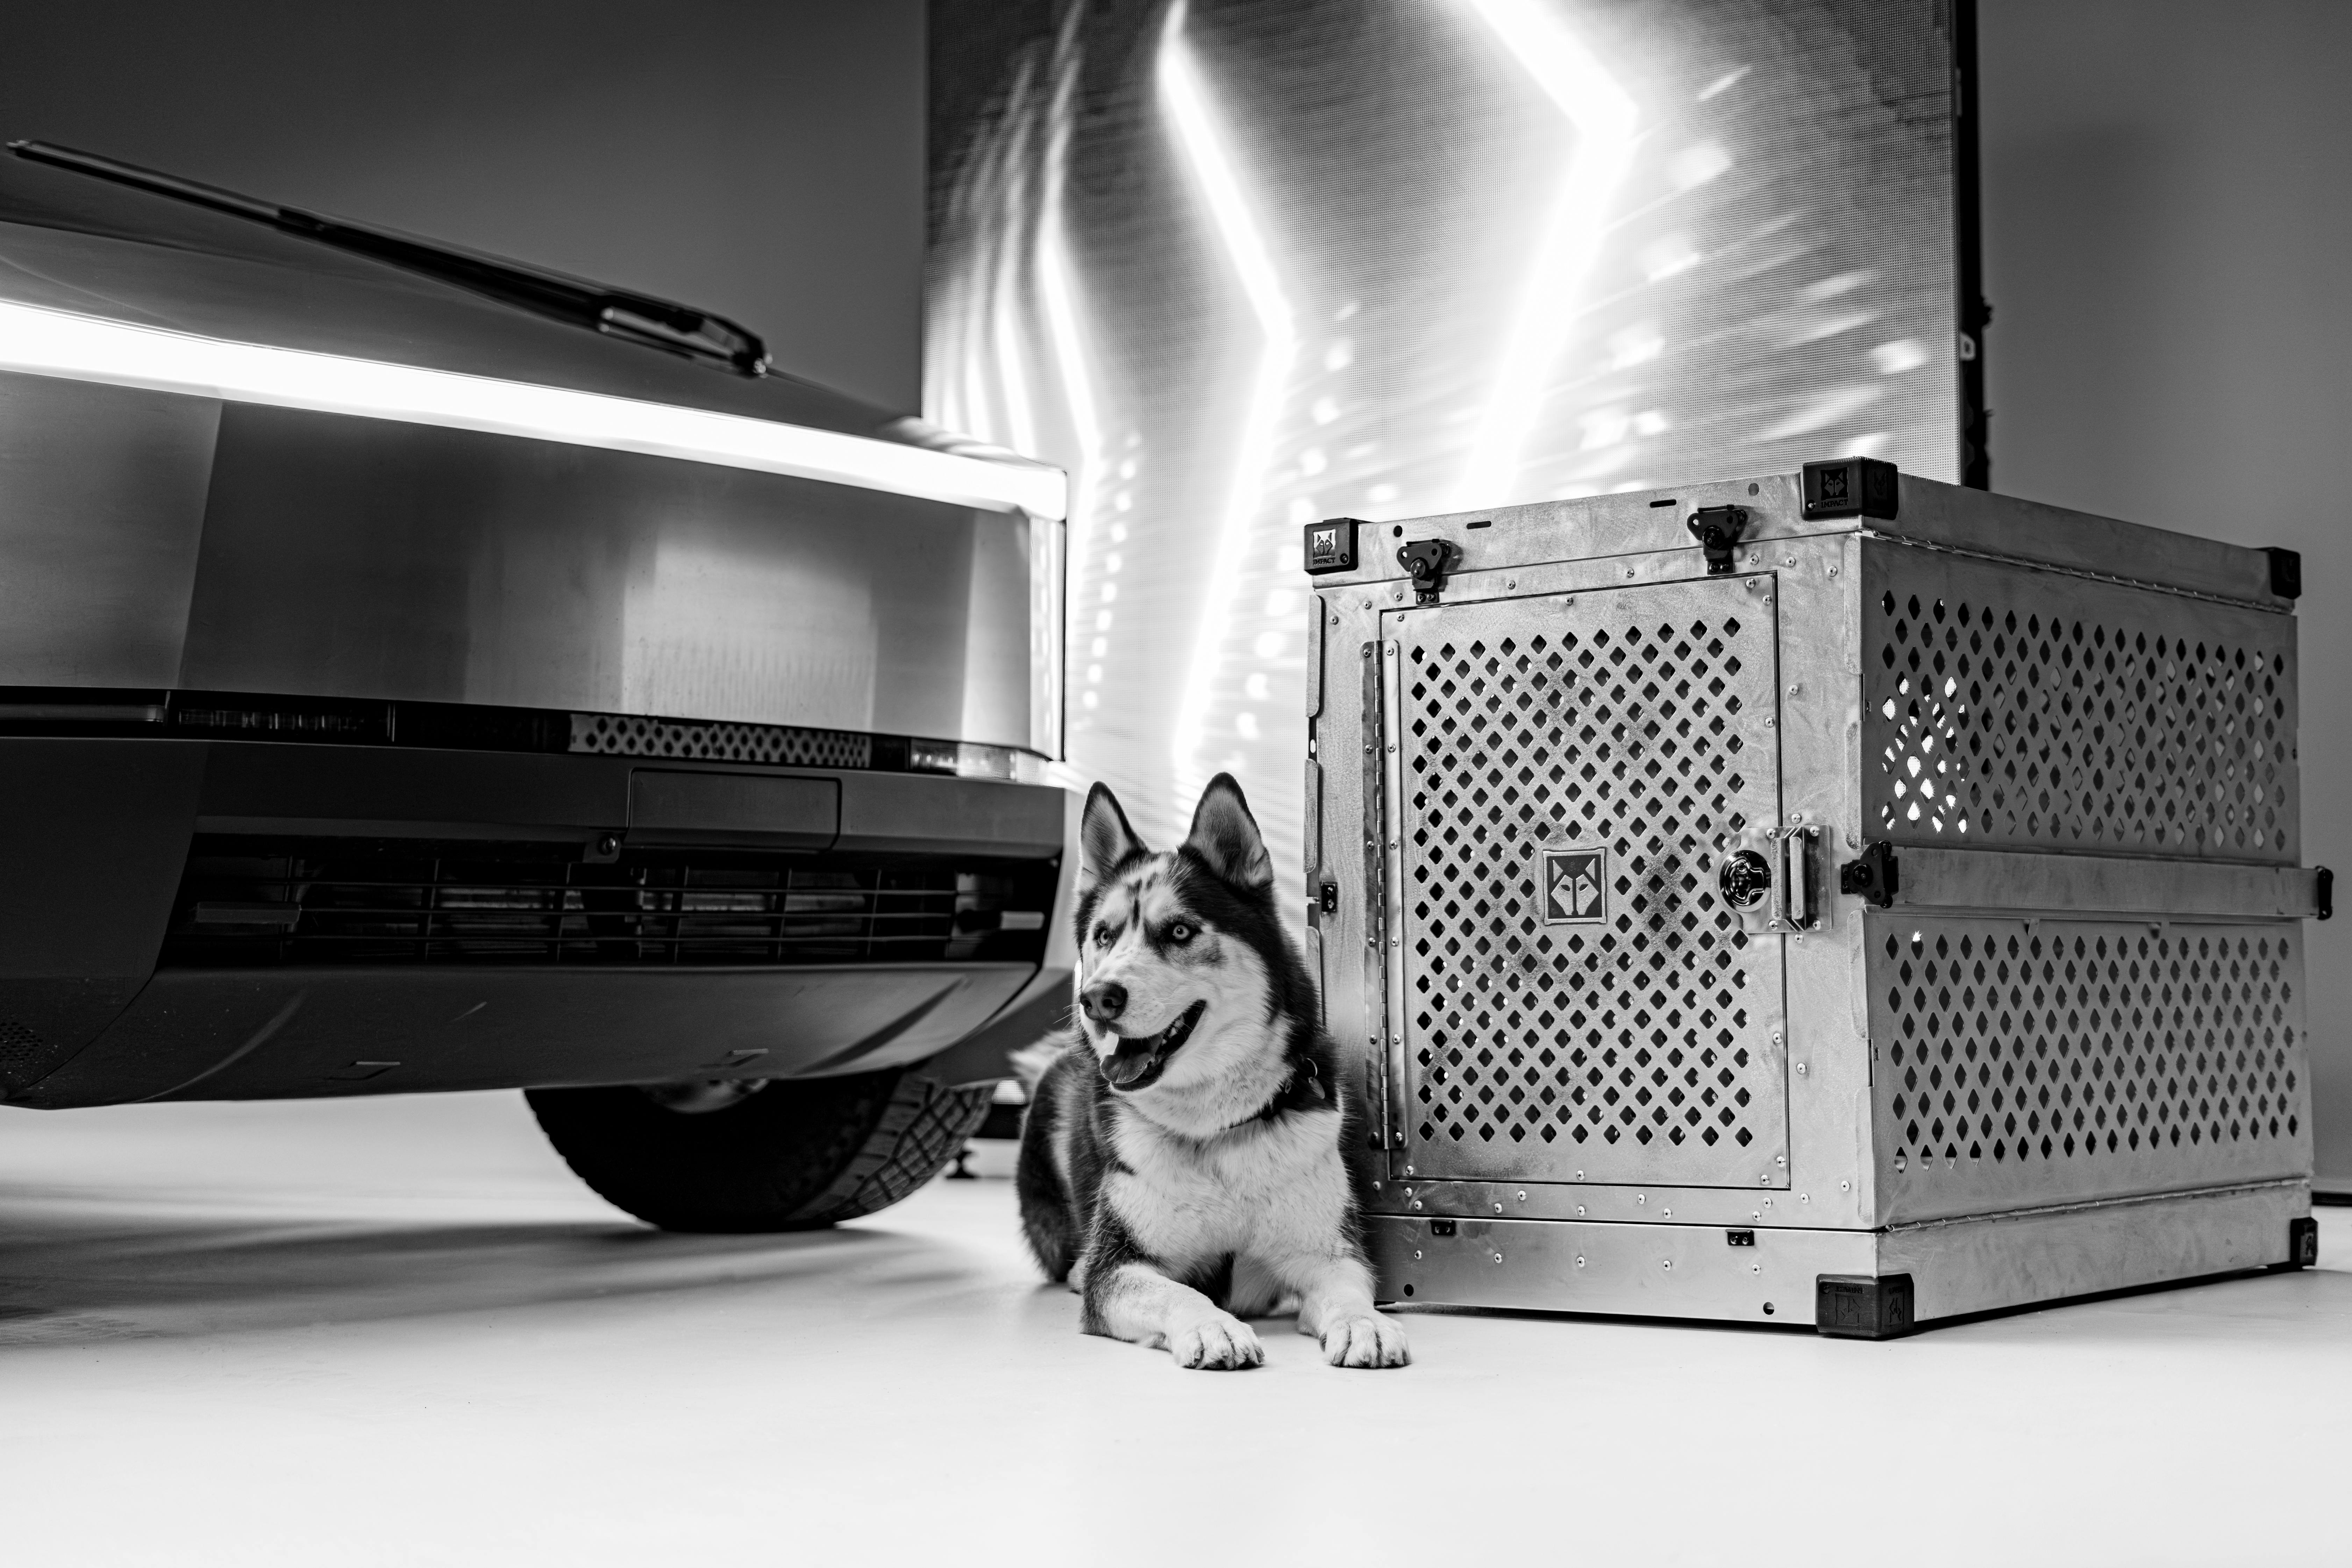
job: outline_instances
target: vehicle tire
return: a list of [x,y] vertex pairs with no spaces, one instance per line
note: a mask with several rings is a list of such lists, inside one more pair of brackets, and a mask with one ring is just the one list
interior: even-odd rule
[[993,1085],[953,1088],[914,1067],[850,1076],[740,1085],[613,1087],[529,1090],[526,1096],[544,1132],[576,1174],[615,1206],[664,1229],[712,1234],[814,1229],[880,1210],[912,1194],[952,1162],[989,1109]]

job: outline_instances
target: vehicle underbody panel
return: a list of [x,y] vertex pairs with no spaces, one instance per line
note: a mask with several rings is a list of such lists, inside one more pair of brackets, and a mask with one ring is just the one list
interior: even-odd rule
[[0,1088],[12,1104],[52,1108],[165,1098],[234,1099],[850,1072],[920,1060],[957,1045],[1016,1000],[1033,1007],[1046,973],[1067,799],[1061,790],[989,780],[640,758],[263,741],[217,742],[0,734],[0,855],[12,873],[0,904]]

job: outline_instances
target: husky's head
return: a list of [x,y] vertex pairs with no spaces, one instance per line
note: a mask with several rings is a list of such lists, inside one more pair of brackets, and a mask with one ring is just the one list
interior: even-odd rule
[[1283,1061],[1280,1020],[1307,983],[1275,912],[1271,860],[1239,786],[1222,773],[1204,789],[1185,842],[1173,852],[1153,853],[1136,837],[1111,791],[1098,783],[1088,796],[1083,822],[1084,872],[1076,914],[1080,955],[1077,980],[1079,1026],[1097,1054],[1105,1079],[1115,1091],[1134,1095],[1161,1084],[1176,1094],[1248,1078],[1250,1066]]

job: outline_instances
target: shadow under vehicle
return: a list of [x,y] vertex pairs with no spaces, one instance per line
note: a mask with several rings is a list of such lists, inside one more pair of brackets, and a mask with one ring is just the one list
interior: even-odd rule
[[61,149],[18,143],[0,184],[0,1097],[26,1108],[523,1087],[557,1148],[597,1191],[655,1224],[697,1230],[795,1229],[881,1208],[939,1171],[984,1114],[1007,1049],[1037,1037],[1063,1005],[1070,962],[1055,906],[1076,805],[1043,777],[1060,743],[1062,475],[775,374],[751,332],[689,307],[236,195]]

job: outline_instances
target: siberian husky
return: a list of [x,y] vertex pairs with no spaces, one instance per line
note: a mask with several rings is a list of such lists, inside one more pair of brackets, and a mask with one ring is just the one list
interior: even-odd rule
[[1081,883],[1074,918],[1080,952],[1073,1026],[1023,1054],[1031,1092],[1016,1174],[1026,1238],[1048,1278],[1082,1291],[1084,1331],[1168,1349],[1182,1367],[1233,1370],[1260,1364],[1264,1350],[1246,1321],[1297,1304],[1298,1331],[1316,1337],[1331,1365],[1394,1368],[1410,1360],[1403,1331],[1376,1312],[1343,1146],[1343,1122],[1355,1123],[1331,1043],[1318,1026],[1312,983],[1276,912],[1271,861],[1238,784],[1222,773],[1203,792],[1187,839],[1175,852],[1153,854],[1137,837],[1110,790],[1097,784],[1083,814]]

